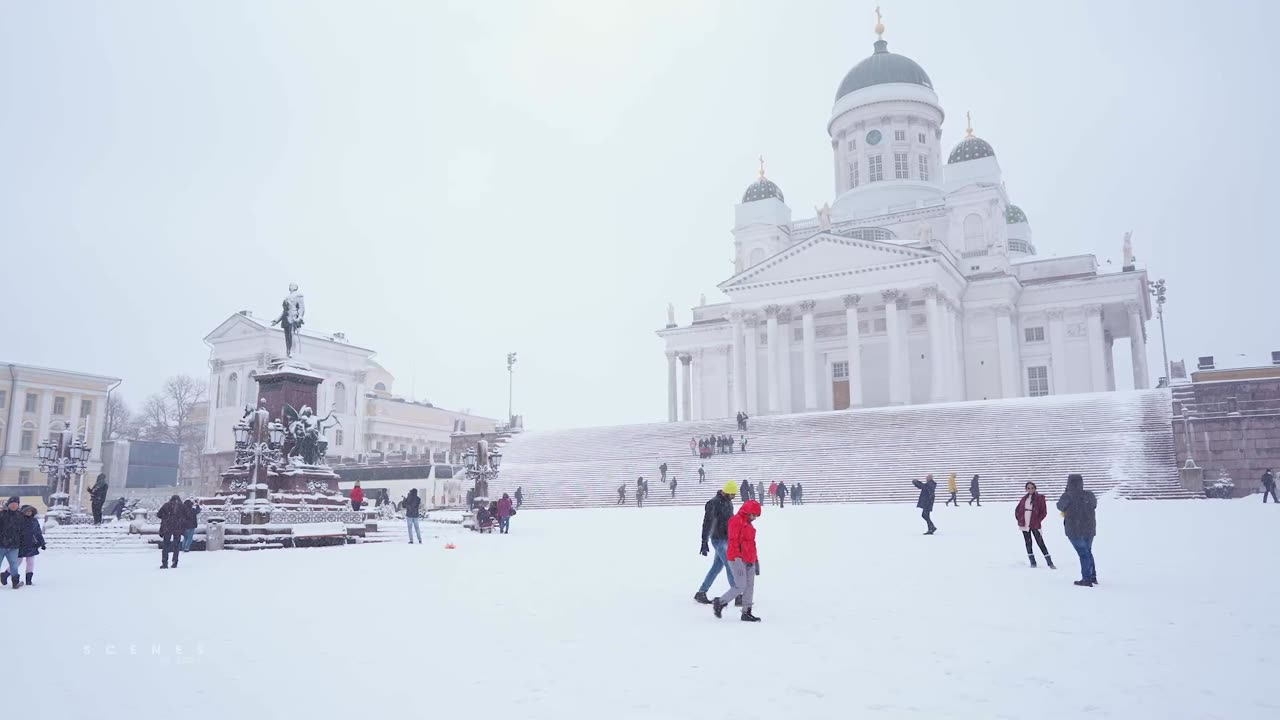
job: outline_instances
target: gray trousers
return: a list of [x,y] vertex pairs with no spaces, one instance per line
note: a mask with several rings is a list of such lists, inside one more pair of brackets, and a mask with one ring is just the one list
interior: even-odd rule
[[739,558],[729,561],[728,566],[734,580],[733,586],[720,597],[720,601],[725,604],[729,604],[737,597],[741,595],[743,599],[743,611],[750,611],[753,605],[755,566],[748,566],[746,562]]

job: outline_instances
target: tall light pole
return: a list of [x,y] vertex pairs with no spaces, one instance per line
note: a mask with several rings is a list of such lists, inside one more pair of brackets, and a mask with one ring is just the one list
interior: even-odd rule
[[1165,279],[1160,279],[1150,284],[1149,291],[1156,301],[1158,318],[1160,323],[1162,347],[1164,374],[1166,384],[1171,384],[1171,379],[1165,332],[1163,309],[1166,302],[1167,287]]
[[513,406],[513,367],[517,360],[517,352],[511,352],[507,354],[507,367],[509,375],[509,401],[508,424],[509,426],[514,423]]
[[56,440],[48,439],[39,443],[38,454],[40,471],[48,475],[54,491],[50,496],[52,506],[46,514],[59,522],[69,522],[72,514],[69,502],[72,476],[84,474],[92,449],[79,437],[73,438],[70,423],[64,423],[64,429],[58,435]]

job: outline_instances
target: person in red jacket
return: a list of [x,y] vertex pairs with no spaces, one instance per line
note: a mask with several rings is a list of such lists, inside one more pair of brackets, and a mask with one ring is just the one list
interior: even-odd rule
[[1015,517],[1024,538],[1025,546],[1031,567],[1038,567],[1033,551],[1032,538],[1034,538],[1046,560],[1046,564],[1052,569],[1056,569],[1040,531],[1042,522],[1047,515],[1047,505],[1045,496],[1037,492],[1037,486],[1031,482],[1027,482],[1025,486],[1026,493],[1020,500],[1015,509]]
[[507,493],[503,493],[502,497],[497,504],[497,515],[500,534],[509,534],[510,517],[513,515],[513,504],[511,499]]
[[768,487],[768,493],[771,504],[777,504],[777,482],[771,482]]
[[742,607],[741,620],[745,622],[759,622],[760,618],[753,615],[752,611],[755,576],[759,575],[759,564],[756,545],[756,530],[752,522],[763,513],[760,504],[754,500],[744,502],[737,514],[728,521],[728,541],[726,549],[726,557],[734,582],[728,591],[712,601],[713,611],[717,619],[721,617],[722,610],[738,597],[742,596]]
[[350,494],[351,505],[353,510],[359,511],[364,500],[364,494],[359,482],[357,480]]

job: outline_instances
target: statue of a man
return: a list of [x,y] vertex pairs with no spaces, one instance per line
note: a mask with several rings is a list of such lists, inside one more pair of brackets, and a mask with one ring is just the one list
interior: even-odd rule
[[673,303],[668,303],[667,310],[667,322],[668,326],[675,326],[675,309]]
[[832,228],[831,217],[831,209],[829,203],[824,203],[823,207],[815,207],[820,231],[828,231]]
[[285,335],[287,357],[293,357],[296,344],[300,354],[300,335],[296,335],[304,323],[305,313],[305,304],[303,295],[298,292],[298,285],[292,282],[289,286],[289,295],[282,301],[282,311],[280,317],[272,321],[272,326],[281,325]]
[[1126,232],[1124,236],[1122,252],[1123,254],[1123,265],[1127,266],[1135,264],[1135,259],[1133,255],[1133,249],[1131,240],[1132,230]]

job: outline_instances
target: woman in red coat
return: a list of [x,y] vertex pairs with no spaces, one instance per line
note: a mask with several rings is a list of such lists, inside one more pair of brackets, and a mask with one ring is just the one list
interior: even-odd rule
[[752,522],[763,513],[760,504],[754,500],[744,502],[737,514],[728,521],[727,528],[728,537],[726,551],[726,558],[734,581],[729,590],[721,596],[713,600],[713,611],[717,619],[721,617],[722,610],[738,597],[742,597],[741,621],[758,623],[761,619],[753,615],[752,610],[755,576],[759,575],[759,566],[755,538],[757,533]]
[[1023,535],[1027,554],[1031,567],[1037,567],[1032,545],[1033,536],[1048,565],[1052,569],[1056,569],[1040,531],[1042,522],[1047,515],[1046,497],[1037,492],[1037,486],[1031,482],[1025,484],[1026,493],[1020,500],[1015,509],[1015,517]]
[[358,511],[360,510],[364,500],[364,494],[359,482],[357,480],[350,494],[350,499],[353,510]]

